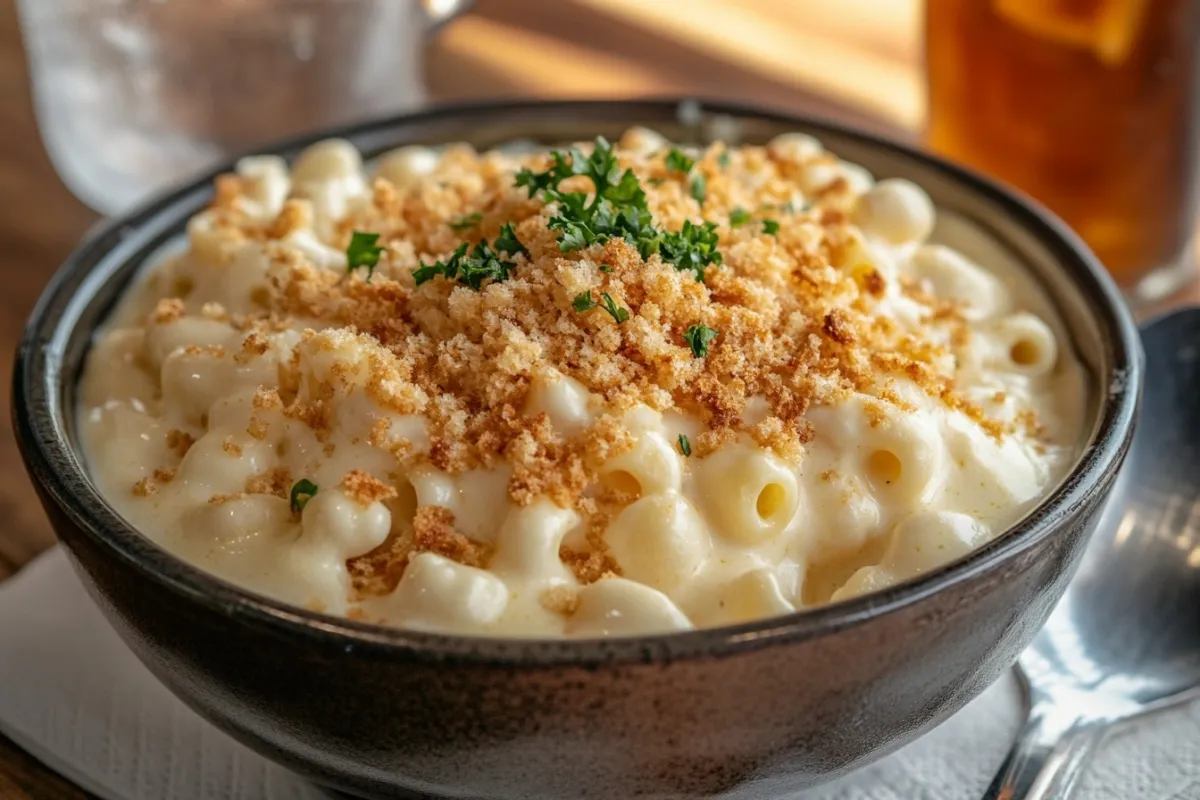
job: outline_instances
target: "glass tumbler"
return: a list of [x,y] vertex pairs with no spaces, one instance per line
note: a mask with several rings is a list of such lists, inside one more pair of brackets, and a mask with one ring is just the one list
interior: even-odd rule
[[1190,246],[1196,222],[1197,147],[1200,139],[1200,0],[927,0],[926,49],[929,102],[927,142],[931,149],[1009,182],[1046,204],[1083,237],[1134,300],[1152,300],[1169,293],[1197,274]]
[[407,0],[18,0],[19,17],[28,56],[38,123],[44,144],[61,178],[80,199],[101,213],[114,214],[158,190],[227,156],[294,133],[414,107],[425,100],[422,73],[423,38],[462,7],[460,0],[425,3]]

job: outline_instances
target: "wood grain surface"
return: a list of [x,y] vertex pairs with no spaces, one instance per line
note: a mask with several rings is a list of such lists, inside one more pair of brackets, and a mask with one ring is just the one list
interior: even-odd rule
[[[479,0],[470,14],[449,24],[427,48],[428,79],[434,101],[516,97],[650,96],[682,93],[760,103],[828,116],[883,132],[911,136],[923,115],[919,70],[920,0],[689,0],[686,14],[677,13],[678,4],[637,0]],[[59,181],[38,137],[14,0],[0,0],[0,247],[0,374],[6,382],[24,318],[51,274],[97,216],[75,199]],[[53,537],[21,466],[8,423],[0,425],[0,581],[53,543]],[[88,797],[0,736],[0,800],[70,800]],[[5,421],[10,416],[8,389],[0,393]]]

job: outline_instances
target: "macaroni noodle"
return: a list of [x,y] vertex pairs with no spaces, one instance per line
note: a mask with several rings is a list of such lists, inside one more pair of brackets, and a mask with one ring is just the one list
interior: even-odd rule
[[246,158],[218,181],[212,205],[187,225],[187,246],[153,266],[97,337],[82,380],[81,423],[93,478],[114,506],[146,535],[186,560],[252,590],[319,611],[390,625],[464,634],[589,637],[659,633],[779,615],[895,585],[964,556],[1009,528],[1055,484],[1075,457],[1083,375],[1046,302],[998,247],[934,205],[921,187],[837,159],[806,134],[783,134],[765,146],[676,148],[654,131],[634,128],[612,149],[602,140],[557,153],[405,146],[368,165],[347,141],[314,144],[289,166],[274,155]]

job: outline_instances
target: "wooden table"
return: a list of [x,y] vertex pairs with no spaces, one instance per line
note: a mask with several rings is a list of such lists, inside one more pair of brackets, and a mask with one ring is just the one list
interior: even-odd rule
[[[679,94],[734,98],[816,113],[886,132],[914,131],[923,114],[919,74],[919,0],[688,0],[686,13],[679,13],[683,4],[637,0],[478,0],[474,13],[449,25],[428,50],[429,81],[436,100],[509,97],[621,96]],[[61,185],[41,145],[35,123],[13,0],[0,0],[0,205],[0,277],[6,289],[0,297],[0,377],[11,374],[13,352],[25,315],[57,265],[96,217]],[[0,425],[0,519],[0,581],[53,543],[53,537],[21,466],[7,423]],[[0,736],[0,800],[70,800],[88,797]],[[8,420],[10,397],[0,391],[4,419]]]

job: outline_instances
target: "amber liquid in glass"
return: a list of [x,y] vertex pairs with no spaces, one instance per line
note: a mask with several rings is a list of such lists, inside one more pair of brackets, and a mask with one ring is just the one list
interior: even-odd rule
[[1193,233],[1200,82],[1199,78],[1200,0],[928,0],[926,25],[929,102],[927,141],[931,149],[1015,185],[1050,207],[1085,239],[1119,282],[1132,291],[1154,271],[1179,267]]

